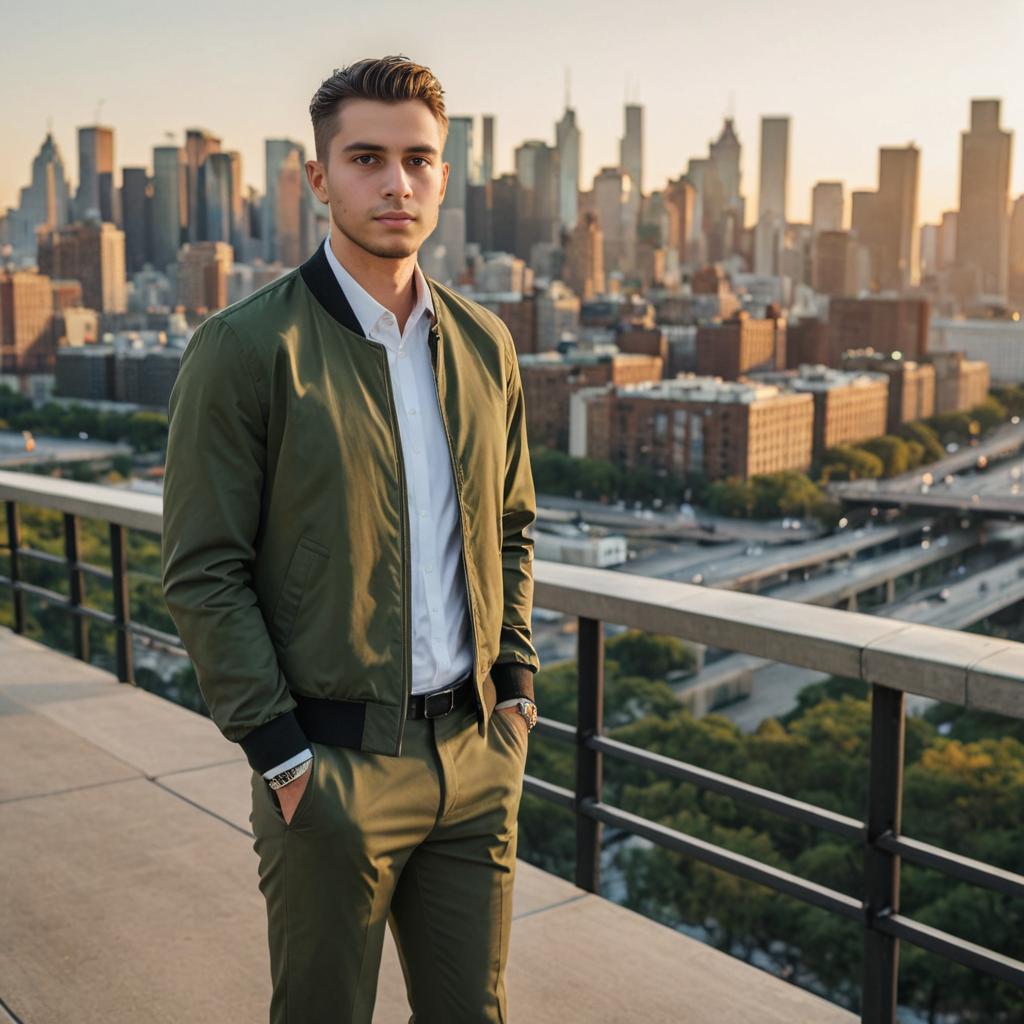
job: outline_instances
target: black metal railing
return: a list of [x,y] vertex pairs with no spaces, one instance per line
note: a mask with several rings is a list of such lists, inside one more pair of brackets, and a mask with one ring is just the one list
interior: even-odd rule
[[[575,884],[588,891],[599,893],[602,826],[611,826],[860,924],[863,931],[862,1020],[874,1024],[895,1023],[900,941],[906,941],[948,960],[1024,988],[1024,963],[899,914],[901,862],[905,860],[1011,897],[1024,897],[1024,877],[907,837],[901,834],[905,721],[905,691],[879,682],[861,667],[861,677],[872,687],[867,819],[862,821],[674,759],[616,741],[603,734],[604,682],[604,621],[578,611],[585,600],[615,613],[609,621],[685,636],[671,621],[672,612],[689,615],[690,638],[754,654],[766,654],[785,628],[752,617],[735,621],[706,607],[712,593],[689,585],[650,581],[650,605],[621,592],[624,586],[636,588],[639,578],[606,571],[538,563],[537,605],[577,615],[577,721],[575,727],[541,716],[537,734],[574,746],[576,766],[574,790],[526,774],[523,791],[573,813],[576,821]],[[603,764],[606,756],[722,795],[863,845],[863,891],[859,899],[603,802]],[[74,656],[88,659],[86,624],[91,619],[117,631],[117,679],[133,683],[132,637],[139,634],[183,651],[178,637],[132,622],[129,597],[125,522],[110,522],[110,571],[79,562],[77,513],[64,511],[64,558],[28,548],[22,543],[17,500],[7,499],[6,506],[10,575],[0,579],[12,594],[14,630],[25,632],[25,596],[30,594],[74,616]],[[849,623],[868,618],[832,609],[814,609],[813,616],[834,630],[832,639],[809,635],[804,622],[783,638],[795,645],[785,661],[830,670],[849,654]],[[64,563],[70,584],[68,597],[23,579],[23,558]],[[85,605],[84,574],[100,577],[112,588],[113,615]],[[701,590],[701,612],[659,605],[669,587],[672,594]],[[938,677],[949,668],[949,661],[927,651],[903,655],[919,668],[935,665]],[[1007,682],[1024,690],[1024,645],[1006,643],[1017,667]],[[751,610],[782,607],[786,602],[750,595],[728,595]],[[1024,718],[1024,700],[1014,691],[998,709]],[[159,528],[159,511],[142,515],[144,529]],[[26,504],[47,506],[47,495],[22,496]],[[619,597],[607,596],[595,584],[616,585]],[[978,645],[985,639],[936,630]],[[659,613],[669,619],[640,626]],[[800,607],[801,620],[812,610]]]
[[[863,925],[862,1020],[874,1024],[895,1022],[900,939],[954,962],[1024,988],[1024,963],[899,914],[901,859],[1011,897],[1024,897],[1024,877],[901,835],[905,721],[905,692],[874,683],[871,687],[871,723],[867,818],[864,822],[688,764],[615,741],[603,735],[603,623],[581,616],[578,635],[578,719],[576,728],[540,716],[537,733],[576,746],[576,792],[527,775],[523,790],[576,814],[576,885],[595,893],[599,891],[601,824],[609,825]],[[713,792],[863,844],[863,896],[861,900],[606,804],[602,799],[603,758],[607,756]]]
[[[127,526],[117,523],[109,523],[111,566],[109,570],[79,560],[80,541],[79,516],[64,511],[64,557],[24,546],[22,539],[18,503],[8,499],[5,503],[6,513],[7,543],[0,546],[9,556],[10,575],[0,574],[0,585],[9,588],[13,610],[13,629],[20,634],[26,633],[25,598],[30,595],[70,616],[72,627],[71,653],[79,660],[90,661],[88,623],[92,621],[116,631],[115,648],[115,674],[120,682],[135,684],[132,636],[140,636],[186,654],[185,648],[178,636],[132,620],[131,615],[126,540]],[[27,581],[23,572],[23,560],[62,565],[68,576],[68,595]],[[114,612],[106,612],[85,603],[86,577],[99,579],[110,588]]]

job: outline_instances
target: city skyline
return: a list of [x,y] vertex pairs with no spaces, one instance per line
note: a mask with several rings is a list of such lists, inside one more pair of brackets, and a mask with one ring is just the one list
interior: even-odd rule
[[[481,60],[452,42],[479,42],[479,13],[460,1],[434,11],[429,26],[345,30],[344,46],[320,42],[325,25],[301,10],[293,17],[298,41],[316,37],[316,43],[286,50],[273,70],[277,90],[266,90],[266,62],[254,60],[249,48],[280,33],[261,4],[245,5],[246,21],[226,26],[226,14],[188,2],[175,9],[176,19],[157,11],[145,22],[107,30],[103,48],[74,48],[75,90],[69,94],[58,73],[61,46],[86,39],[99,21],[116,23],[121,5],[109,1],[87,11],[68,8],[61,35],[47,40],[45,65],[30,45],[19,47],[0,73],[9,95],[17,84],[20,101],[17,122],[6,127],[0,166],[0,209],[15,205],[49,121],[73,180],[77,184],[76,130],[96,122],[116,129],[116,166],[152,166],[152,147],[166,143],[169,130],[180,145],[189,126],[206,129],[242,155],[244,182],[264,190],[263,139],[290,137],[312,149],[306,106],[315,86],[333,67],[372,53],[402,52],[431,66],[445,87],[449,116],[495,114],[495,175],[513,170],[513,150],[527,138],[551,141],[564,108],[565,69],[571,70],[571,100],[582,135],[581,187],[588,189],[600,168],[617,164],[626,97],[645,106],[645,193],[657,189],[684,171],[689,158],[704,155],[732,107],[743,152],[741,190],[748,200],[746,223],[755,221],[761,116],[783,115],[791,118],[789,218],[808,222],[812,187],[818,181],[843,180],[847,192],[874,187],[880,147],[914,144],[921,150],[920,222],[932,222],[958,202],[960,133],[967,129],[972,98],[1001,98],[1004,124],[1015,136],[1024,126],[1024,86],[1011,67],[1016,42],[1024,42],[1024,12],[1002,0],[988,4],[975,44],[942,15],[951,3],[908,3],[895,13],[874,2],[860,5],[857,21],[847,24],[801,0],[777,16],[737,0],[711,12],[673,17],[679,34],[652,31],[658,5],[643,0],[629,9],[635,32],[604,35],[562,11],[545,11],[540,20],[526,16],[540,5],[528,0],[515,9],[517,21],[501,28],[505,45],[530,42],[530,80],[516,78],[517,61],[505,53],[486,58],[491,75],[480,78]],[[182,41],[183,62],[155,62],[142,42],[160,36],[165,53]],[[35,13],[20,9],[7,17],[16,38],[31,39]],[[1011,196],[1024,193],[1024,159],[1012,164]],[[410,12],[407,4],[391,1],[374,8],[382,17]],[[674,64],[658,63],[670,54],[670,35],[680,52]],[[209,31],[197,35],[192,12]],[[829,27],[840,41],[822,37]],[[598,1],[594,13],[612,8]],[[497,13],[487,26],[500,27]]]

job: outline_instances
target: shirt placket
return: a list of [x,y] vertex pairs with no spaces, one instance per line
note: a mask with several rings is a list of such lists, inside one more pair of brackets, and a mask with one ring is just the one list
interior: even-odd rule
[[423,402],[429,397],[422,394],[415,359],[423,353],[411,351],[410,345],[417,327],[413,326],[404,340],[398,340],[397,326],[390,331],[395,347],[392,363],[399,383],[399,394],[407,426],[402,435],[408,475],[413,483],[409,493],[409,519],[417,524],[416,537],[417,557],[413,558],[425,603],[425,613],[429,626],[428,645],[432,655],[431,685],[435,685],[448,657],[443,599],[440,588],[441,571],[439,566],[438,529],[432,510],[429,452],[427,448],[425,432],[431,419],[424,416]]

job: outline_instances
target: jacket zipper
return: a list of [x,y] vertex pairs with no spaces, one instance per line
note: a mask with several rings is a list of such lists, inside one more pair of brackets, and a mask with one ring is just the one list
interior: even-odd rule
[[397,408],[395,404],[387,349],[384,344],[372,341],[370,343],[378,346],[383,356],[385,381],[393,428],[393,434],[397,445],[396,460],[399,471],[401,506],[402,546],[402,575],[403,579],[402,606],[403,634],[403,679],[402,710],[396,756],[401,754],[408,711],[408,705],[411,683],[411,627],[410,616],[411,594],[410,559],[408,549],[408,537],[409,527],[404,456]]
[[450,435],[445,411],[440,398],[434,354],[437,349],[440,334],[435,325],[429,332],[434,339],[435,345],[431,353],[432,374],[434,383],[434,391],[448,446],[459,515],[460,535],[460,542],[462,554],[462,565],[469,611],[470,624],[473,641],[473,678],[471,682],[473,691],[474,703],[482,714],[482,709],[476,689],[476,675],[478,646],[475,623],[475,616],[467,565],[465,523],[462,495],[456,457]]

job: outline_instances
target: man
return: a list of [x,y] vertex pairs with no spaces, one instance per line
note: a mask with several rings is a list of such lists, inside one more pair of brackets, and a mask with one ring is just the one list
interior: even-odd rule
[[[531,635],[533,540],[525,534],[536,514],[518,362],[512,338],[500,318],[421,273],[416,252],[436,226],[450,168],[441,160],[448,125],[440,85],[431,72],[403,57],[384,57],[339,69],[317,89],[310,106],[317,153],[305,166],[312,192],[330,211],[330,233],[306,264],[203,322],[186,348],[172,394],[164,492],[163,584],[167,605],[195,667],[212,718],[227,739],[240,743],[252,769],[252,824],[268,918],[273,1024],[370,1024],[386,924],[393,930],[415,1024],[506,1022],[505,967],[508,953],[519,805],[529,732],[536,719],[532,675],[540,666]],[[267,231],[282,223],[284,211],[268,210]]]

